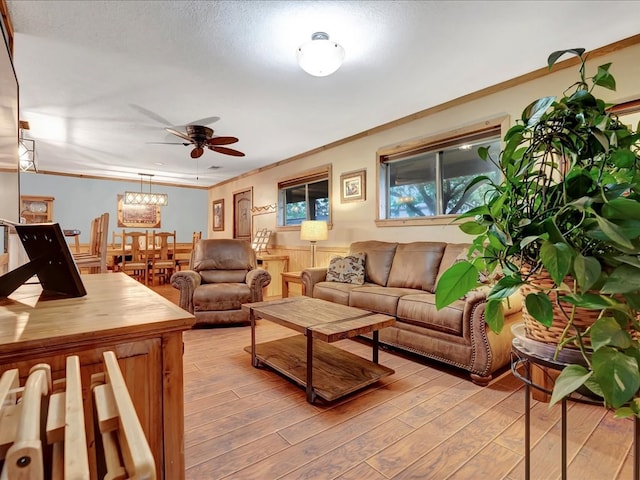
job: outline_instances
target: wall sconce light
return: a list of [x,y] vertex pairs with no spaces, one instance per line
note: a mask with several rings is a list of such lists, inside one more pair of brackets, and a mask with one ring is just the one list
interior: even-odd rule
[[306,72],[311,75],[321,77],[330,75],[339,69],[345,57],[345,50],[340,44],[329,40],[329,35],[324,32],[317,32],[312,35],[311,41],[305,43],[298,48],[297,53],[297,59],[300,67]]
[[[168,195],[161,193],[151,193],[151,177],[155,176],[151,174],[138,173],[141,177],[141,185],[140,192],[125,191],[124,196],[124,204],[131,205],[149,205],[168,206]],[[145,176],[149,177],[149,192],[143,192],[143,177]]]
[[328,226],[326,221],[308,220],[303,222],[302,220],[300,232],[300,239],[310,241],[311,247],[312,263],[311,267],[315,267],[316,247],[316,241],[323,240],[327,240],[328,236]]
[[20,134],[18,147],[19,165],[21,171],[33,171],[37,173],[37,169],[35,147],[35,140],[24,138],[24,130],[29,130],[29,122],[27,121],[20,120],[19,123]]

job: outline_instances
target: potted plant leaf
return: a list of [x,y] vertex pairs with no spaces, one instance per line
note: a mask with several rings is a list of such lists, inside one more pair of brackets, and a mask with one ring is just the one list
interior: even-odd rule
[[599,66],[593,76],[587,78],[584,48],[553,52],[547,60],[550,69],[563,54],[574,54],[581,60],[578,80],[558,98],[551,96],[538,99],[525,108],[520,119],[504,136],[503,151],[494,159],[485,148],[478,151],[482,159],[497,164],[503,175],[499,183],[483,175],[476,177],[467,188],[472,189],[482,182],[490,184],[484,204],[459,216],[461,229],[474,237],[467,258],[452,265],[439,280],[436,292],[436,306],[442,308],[478,286],[478,273],[494,278],[489,291],[484,319],[493,331],[500,332],[503,326],[503,307],[509,296],[520,291],[524,297],[523,317],[527,336],[541,342],[535,333],[556,331],[557,350],[573,347],[581,352],[584,363],[565,367],[556,381],[551,404],[583,386],[603,398],[605,406],[617,409],[619,415],[640,415],[640,342],[640,256],[640,133],[623,124],[604,101],[593,95],[596,88],[616,89],[609,63]]

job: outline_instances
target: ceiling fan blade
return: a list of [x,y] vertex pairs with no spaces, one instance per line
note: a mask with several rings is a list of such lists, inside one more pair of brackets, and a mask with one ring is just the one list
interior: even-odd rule
[[245,156],[245,154],[237,150],[231,149],[232,148],[214,146],[210,145],[208,148],[211,150],[216,151],[216,152],[228,155],[241,157]]
[[188,125],[206,125],[204,126],[217,122],[221,118],[217,116],[210,116],[212,117],[208,117],[193,121],[188,123]]
[[191,152],[191,158],[198,158],[203,155],[204,151],[204,149],[200,147],[195,147]]
[[191,145],[191,143],[181,142],[146,142],[146,144],[160,144],[177,145],[181,145],[186,146]]
[[135,110],[153,120],[163,125],[170,125],[173,123],[158,114],[150,110],[138,105],[134,104],[129,104],[130,107]]
[[190,144],[192,140],[191,139],[187,134],[174,129],[169,127],[166,127],[165,130],[173,134],[190,142]]
[[221,136],[219,137],[214,137],[207,140],[207,144],[210,145],[226,145],[238,142],[238,138],[229,136]]

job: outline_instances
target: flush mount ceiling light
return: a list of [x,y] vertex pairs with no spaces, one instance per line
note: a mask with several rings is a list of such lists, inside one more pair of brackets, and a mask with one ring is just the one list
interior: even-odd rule
[[300,66],[304,71],[311,75],[320,77],[329,75],[338,70],[344,60],[345,54],[344,48],[336,42],[329,40],[329,34],[322,32],[316,32],[311,37],[311,41],[305,43],[298,48],[297,53],[297,59]]
[[[124,204],[131,205],[149,205],[168,206],[168,195],[160,193],[151,193],[151,180],[152,174],[138,173],[141,177],[141,187],[140,192],[134,192],[126,191],[124,194]],[[143,176],[149,176],[149,193],[143,192]]]

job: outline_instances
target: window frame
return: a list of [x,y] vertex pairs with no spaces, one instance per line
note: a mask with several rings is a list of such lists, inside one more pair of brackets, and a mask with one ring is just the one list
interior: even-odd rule
[[[301,172],[289,177],[283,177],[277,181],[277,220],[276,231],[300,231],[300,225],[284,225],[286,202],[282,202],[282,189],[289,188],[326,180],[328,183],[328,216],[327,223],[330,230],[332,227],[332,213],[333,209],[332,194],[332,168],[331,164],[326,164]],[[308,220],[308,209],[306,215]]]
[[[378,207],[376,211],[375,225],[381,227],[415,226],[428,225],[449,225],[456,222],[457,214],[451,214],[423,217],[386,218],[387,209],[386,172],[385,164],[394,159],[419,153],[432,151],[449,146],[462,143],[466,140],[480,136],[494,133],[501,138],[501,148],[503,148],[502,140],[510,124],[510,117],[506,114],[486,120],[478,122],[459,128],[427,136],[409,140],[390,146],[380,148],[376,153],[376,198]],[[439,178],[441,172],[437,172]]]

